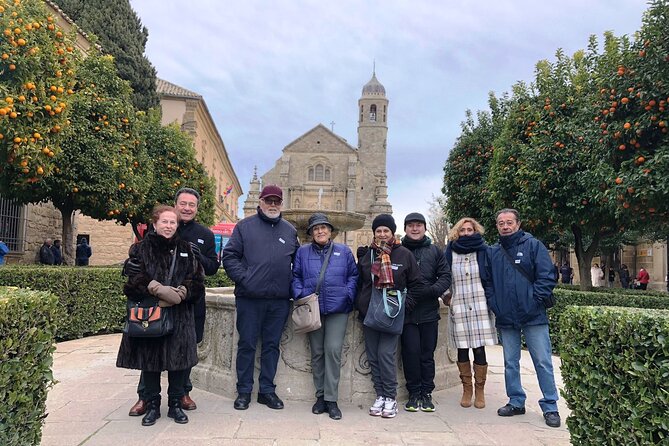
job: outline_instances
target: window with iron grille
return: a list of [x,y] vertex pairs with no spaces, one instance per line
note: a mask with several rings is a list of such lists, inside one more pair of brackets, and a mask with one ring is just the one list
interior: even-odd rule
[[25,224],[26,206],[18,203],[14,200],[10,200],[0,196],[0,240],[4,241],[12,252],[22,252],[24,248]]

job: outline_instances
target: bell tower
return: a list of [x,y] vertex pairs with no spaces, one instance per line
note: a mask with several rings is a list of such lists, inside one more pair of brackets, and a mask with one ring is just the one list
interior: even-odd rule
[[380,213],[392,213],[392,208],[388,200],[386,164],[387,163],[388,101],[384,87],[376,77],[374,68],[371,80],[363,86],[362,95],[358,102],[358,160],[361,171],[359,177],[358,190],[357,211],[368,215],[367,223],[371,225],[371,220]]

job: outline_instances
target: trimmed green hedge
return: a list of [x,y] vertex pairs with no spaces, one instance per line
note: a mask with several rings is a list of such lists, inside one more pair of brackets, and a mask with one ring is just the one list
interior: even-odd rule
[[[669,294],[665,291],[659,290],[647,290],[627,289],[616,287],[612,288],[602,287],[595,287],[591,289],[592,292],[610,294],[642,295],[651,296],[655,296],[669,298]],[[575,291],[580,291],[579,285],[558,284],[557,289],[563,289]]]
[[[93,334],[118,331],[122,327],[125,315],[126,301],[122,291],[125,278],[121,276],[120,267],[81,267],[28,265],[30,266],[5,266],[0,269],[0,286],[13,286],[51,292],[58,297],[57,320],[61,321],[56,336],[58,340],[74,339]],[[206,285],[210,287],[233,286],[221,268],[218,274],[207,278]]]
[[620,292],[610,293],[606,293],[602,291],[592,292],[569,289],[558,287],[554,292],[557,299],[556,305],[548,311],[550,335],[554,352],[561,352],[560,347],[562,343],[563,335],[559,329],[561,317],[568,306],[611,306],[641,308],[652,309],[669,309],[669,294],[660,295],[635,292],[622,293]]
[[0,402],[0,445],[36,445],[40,443],[42,432],[42,421],[45,416],[45,407],[47,391],[53,382],[52,367],[57,315],[57,298],[50,293],[15,289],[1,288],[0,293]]
[[561,348],[562,375],[565,385],[563,395],[572,412],[567,421],[573,445],[646,445],[669,444],[669,311],[605,307],[571,307],[562,313],[560,330],[563,341]]

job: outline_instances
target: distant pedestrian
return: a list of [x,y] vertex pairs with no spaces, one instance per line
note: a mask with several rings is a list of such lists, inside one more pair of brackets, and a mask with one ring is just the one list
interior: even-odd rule
[[84,236],[79,243],[76,248],[76,256],[75,261],[77,266],[89,266],[89,259],[92,254],[92,249],[88,243],[88,241]]
[[0,241],[0,266],[3,266],[5,263],[5,255],[9,253],[10,251],[9,247],[2,241]]
[[602,281],[604,277],[604,273],[603,271],[597,263],[595,263],[591,268],[591,276],[593,289],[595,287],[599,287],[602,285]]
[[39,254],[39,260],[41,264],[49,265],[53,265],[55,260],[54,259],[54,255],[52,249],[51,249],[53,242],[51,238],[46,238],[43,244],[40,249]]
[[54,257],[54,265],[62,265],[63,262],[62,257],[61,244],[61,240],[57,239],[55,239],[51,247]]
[[624,289],[628,289],[630,285],[630,273],[627,265],[626,264],[622,264],[619,273],[620,280],[621,286]]
[[646,290],[650,279],[649,273],[643,268],[640,268],[639,272],[637,275],[636,280],[638,283],[637,289]]
[[563,284],[571,284],[573,280],[574,273],[573,268],[572,269],[566,261],[561,268],[560,270],[561,276],[561,280]]

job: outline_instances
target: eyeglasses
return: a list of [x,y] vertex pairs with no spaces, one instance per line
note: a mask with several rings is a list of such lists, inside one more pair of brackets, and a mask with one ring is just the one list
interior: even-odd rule
[[195,209],[198,207],[198,203],[196,202],[189,202],[181,201],[177,203],[178,206],[184,208],[188,207],[189,208]]
[[512,226],[516,224],[516,221],[514,220],[508,220],[506,221],[499,221],[495,224],[497,224],[497,227]]
[[267,204],[270,205],[274,205],[276,206],[281,205],[283,200],[278,198],[263,198],[262,201]]

